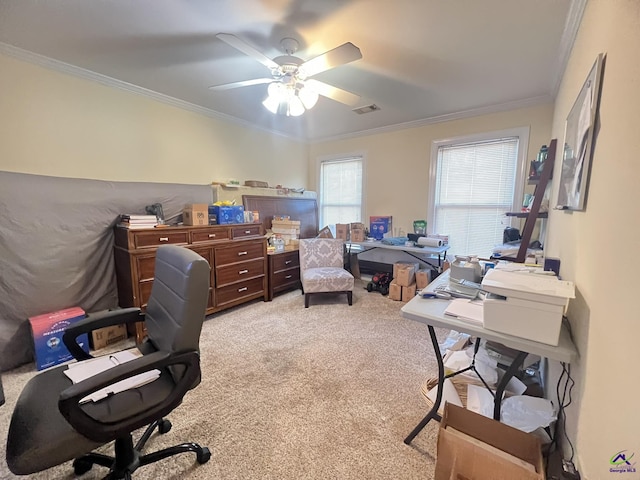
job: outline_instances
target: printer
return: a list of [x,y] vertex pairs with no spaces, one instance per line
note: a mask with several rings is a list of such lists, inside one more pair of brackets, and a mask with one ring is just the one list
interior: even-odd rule
[[560,280],[556,276],[534,273],[496,269],[489,269],[481,282],[482,290],[489,293],[483,303],[483,318],[484,328],[551,345],[558,345],[563,315],[570,299],[575,297],[575,288],[573,282]]

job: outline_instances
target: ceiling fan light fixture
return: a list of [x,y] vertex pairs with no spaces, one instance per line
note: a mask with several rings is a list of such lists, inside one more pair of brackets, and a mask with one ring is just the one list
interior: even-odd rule
[[274,96],[268,95],[262,103],[264,107],[272,113],[277,114],[280,103]]
[[298,89],[298,96],[302,102],[305,108],[308,110],[314,107],[317,102],[319,97],[318,93],[308,87],[303,85],[302,87]]
[[289,116],[300,116],[307,110],[311,109],[317,103],[318,95],[316,91],[298,83],[295,84],[291,83],[272,82],[267,89],[268,96],[263,102],[264,107],[274,114],[279,114]]
[[300,98],[294,93],[288,100],[288,107],[287,116],[298,116],[302,115],[305,111],[305,107],[302,102]]

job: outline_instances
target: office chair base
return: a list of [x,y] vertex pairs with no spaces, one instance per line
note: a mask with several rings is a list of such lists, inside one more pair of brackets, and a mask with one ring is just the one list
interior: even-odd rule
[[94,464],[106,467],[111,470],[104,480],[111,480],[130,479],[132,473],[140,467],[180,453],[189,452],[194,452],[199,464],[207,463],[211,457],[210,450],[195,443],[190,442],[170,447],[144,455],[140,453],[156,427],[161,434],[167,433],[172,428],[171,421],[161,419],[148,426],[144,433],[134,447],[131,434],[115,440],[115,457],[105,455],[97,453],[91,453],[78,458],[72,461],[75,475],[81,475],[89,471]]

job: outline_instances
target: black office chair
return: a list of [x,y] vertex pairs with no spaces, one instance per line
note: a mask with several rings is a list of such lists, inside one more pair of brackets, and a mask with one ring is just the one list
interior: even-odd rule
[[[63,336],[64,343],[79,361],[91,358],[74,341],[79,335],[102,327],[145,320],[149,337],[138,347],[142,356],[75,384],[64,374],[65,365],[47,370],[33,377],[24,388],[14,410],[7,439],[6,458],[9,469],[18,476],[35,473],[73,459],[74,472],[78,475],[85,473],[95,464],[110,468],[108,479],[131,479],[131,473],[139,467],[182,452],[195,452],[199,463],[205,464],[211,457],[209,450],[194,443],[186,443],[144,455],[140,453],[156,426],[162,434],[170,431],[171,423],[163,417],[179,405],[186,393],[200,383],[199,340],[209,293],[210,268],[206,260],[191,250],[175,246],[162,246],[158,249],[155,266],[155,277],[145,315],[137,307],[94,314],[71,326]],[[96,402],[80,403],[80,399],[117,381],[154,369],[161,371],[160,377],[151,383],[115,394]],[[90,451],[115,439],[115,456],[111,457]],[[132,432],[144,426],[149,426],[134,447]]]

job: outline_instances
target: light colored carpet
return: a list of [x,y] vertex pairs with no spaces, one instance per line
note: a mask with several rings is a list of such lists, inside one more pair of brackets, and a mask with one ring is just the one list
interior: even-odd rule
[[[279,295],[271,302],[256,302],[213,315],[204,323],[201,341],[203,381],[169,417],[174,426],[166,435],[155,434],[147,444],[147,452],[191,440],[211,448],[212,457],[206,465],[198,465],[192,453],[181,454],[139,469],[133,475],[137,479],[428,479],[433,477],[438,423],[432,421],[408,447],[402,441],[428,411],[420,390],[422,382],[437,372],[426,325],[400,318],[401,303],[365,290],[363,281],[356,281],[353,306],[348,306],[344,295],[313,298],[310,308],[304,309],[302,293],[298,290]],[[2,374],[7,403],[0,408],[1,456],[0,479],[16,478],[7,470],[4,443],[13,406],[24,384],[35,373],[33,366],[29,365]],[[71,463],[28,477],[18,478],[74,479]],[[101,478],[107,473],[103,467],[95,467],[81,479]],[[110,454],[110,447],[100,450]]]

